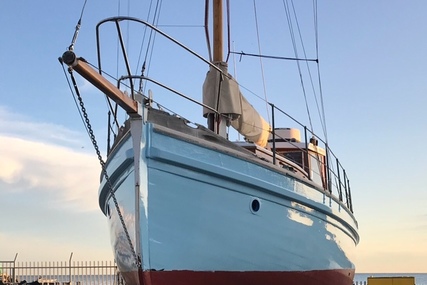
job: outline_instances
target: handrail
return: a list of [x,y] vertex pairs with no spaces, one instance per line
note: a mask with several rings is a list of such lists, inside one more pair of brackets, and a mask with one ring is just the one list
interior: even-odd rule
[[[225,73],[217,66],[203,57],[177,40],[165,33],[161,30],[147,22],[143,20],[133,17],[122,16],[113,17],[107,18],[99,22],[96,26],[96,36],[97,44],[98,62],[99,72],[101,72],[100,48],[99,27],[103,24],[109,22],[115,22],[118,27],[118,22],[127,20],[128,21],[132,21],[140,23],[148,27],[166,38],[176,44],[196,57],[204,62],[211,67],[215,69],[219,72],[224,76],[229,77],[229,74]],[[131,76],[130,72],[128,75]],[[124,45],[121,47],[124,48]],[[127,55],[126,58],[127,61]]]
[[[326,154],[324,163],[326,170],[325,176],[326,180],[326,184],[323,189],[329,191],[332,195],[334,190],[336,191],[339,201],[344,203],[351,212],[353,212],[353,209],[351,196],[349,180],[343,167],[336,156],[329,147],[328,143],[327,143],[319,137],[312,131],[284,111],[277,107],[273,104],[269,103],[272,108],[272,114],[273,126],[275,123],[275,114],[275,109],[284,115],[300,126],[304,130],[305,144],[305,149],[298,148],[306,153],[305,157],[305,165],[309,165],[309,156],[311,156],[309,149],[308,138],[308,134],[310,134],[323,144],[325,149]],[[309,179],[312,180],[311,171],[308,171]],[[331,155],[335,160],[335,164],[331,163],[334,161],[330,159]],[[277,136],[273,129],[273,139]],[[332,178],[334,178],[338,181],[334,184]],[[343,172],[344,177],[341,178],[340,172]],[[343,188],[345,196],[343,198]],[[334,165],[337,168],[334,171]],[[318,160],[319,163],[323,163],[321,162]],[[291,144],[293,142],[288,142]]]

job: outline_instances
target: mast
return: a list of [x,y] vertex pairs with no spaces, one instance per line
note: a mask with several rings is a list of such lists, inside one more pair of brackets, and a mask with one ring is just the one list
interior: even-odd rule
[[[221,66],[226,66],[226,62],[223,62],[223,0],[213,0],[213,58],[212,63],[221,68]],[[227,131],[228,120],[225,116],[212,113],[207,116],[208,128],[225,138],[228,138]],[[221,84],[223,80],[219,80],[219,84]],[[220,86],[218,86],[218,90],[222,90]],[[220,94],[217,96],[221,96]]]
[[223,60],[223,12],[222,1],[224,0],[213,0],[213,26],[214,40],[213,45],[214,45],[213,49],[214,49],[213,59],[214,63],[217,62],[222,62]]
[[204,108],[203,115],[207,118],[208,128],[217,134],[228,139],[227,127],[231,125],[235,129],[247,139],[263,147],[267,146],[271,127],[259,114],[255,109],[241,93],[237,82],[228,72],[227,62],[224,62],[223,51],[223,0],[213,0],[213,54],[212,63],[216,68],[211,65],[203,86],[203,103],[210,108]]

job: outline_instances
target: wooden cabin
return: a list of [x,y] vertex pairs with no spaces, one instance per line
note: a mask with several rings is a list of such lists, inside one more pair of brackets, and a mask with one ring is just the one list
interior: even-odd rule
[[301,142],[301,137],[299,129],[289,128],[278,128],[274,132],[275,138],[273,143],[273,135],[270,135],[269,143],[267,148],[263,148],[252,143],[248,142],[237,142],[237,144],[252,152],[257,156],[269,162],[273,163],[293,172],[308,178],[317,184],[322,186],[326,190],[328,189],[327,178],[327,171],[326,150],[318,146],[318,141],[314,137],[309,140],[309,142]]

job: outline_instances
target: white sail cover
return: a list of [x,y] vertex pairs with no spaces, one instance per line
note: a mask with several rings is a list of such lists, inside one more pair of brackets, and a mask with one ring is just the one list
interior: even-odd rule
[[[203,103],[208,106],[216,110],[221,114],[227,114],[231,119],[231,124],[239,133],[243,135],[249,140],[263,147],[267,145],[269,136],[271,129],[270,125],[264,120],[240,92],[239,87],[237,83],[232,76],[228,74],[227,63],[221,62],[216,64],[227,76],[223,75],[212,66],[207,74],[203,87]],[[204,107],[203,113],[205,117],[212,111]]]

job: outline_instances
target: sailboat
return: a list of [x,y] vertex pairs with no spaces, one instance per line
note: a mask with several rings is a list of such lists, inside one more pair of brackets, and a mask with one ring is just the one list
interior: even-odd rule
[[[97,68],[76,54],[72,46],[59,58],[73,75],[75,71],[105,94],[111,107],[112,118],[108,121],[119,125],[117,132],[109,131],[107,158],[104,163],[89,124],[88,128],[102,167],[99,192],[99,205],[108,222],[115,261],[127,284],[153,285],[168,284],[202,284],[206,285],[247,284],[323,284],[352,285],[355,272],[353,254],[359,241],[358,226],[353,210],[349,180],[346,172],[329,147],[327,142],[271,102],[271,118],[264,119],[243,94],[240,84],[231,74],[223,53],[223,0],[214,0],[212,5],[213,23],[213,57],[206,59],[160,29],[155,25],[137,18],[122,16],[108,18],[100,22],[96,28],[98,54]],[[142,26],[207,68],[204,83],[188,79],[185,84],[198,84],[203,90],[202,102],[180,92],[156,79],[141,73],[133,74],[122,30],[128,24]],[[101,59],[101,29],[107,25],[114,26],[126,73],[113,80],[106,76]],[[196,110],[206,119],[206,124],[196,124],[182,115],[167,109],[156,100],[159,92],[182,98],[191,114]],[[276,126],[280,116],[285,117],[301,128]],[[124,110],[127,115],[122,123],[118,123],[117,110]],[[238,139],[232,140],[229,135],[230,126],[239,132]],[[157,93],[140,87],[149,85],[158,87]],[[165,65],[161,71],[167,78],[169,70]]]

